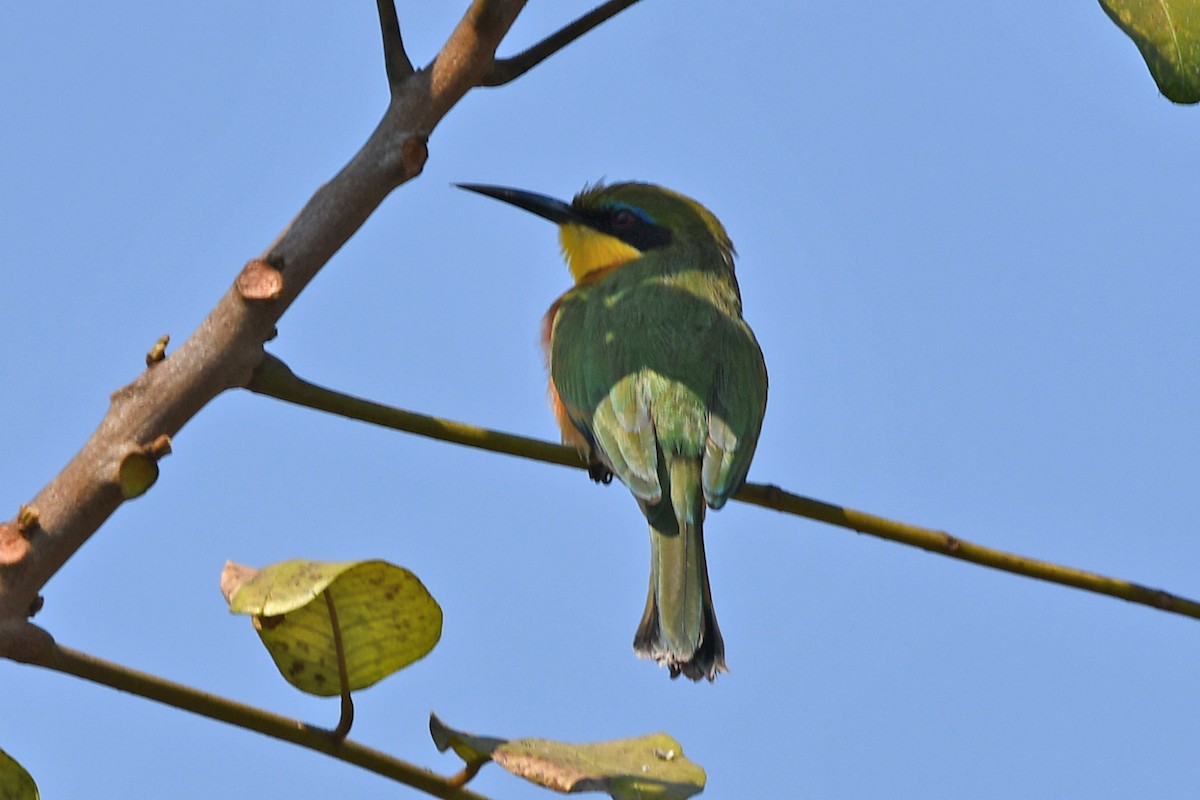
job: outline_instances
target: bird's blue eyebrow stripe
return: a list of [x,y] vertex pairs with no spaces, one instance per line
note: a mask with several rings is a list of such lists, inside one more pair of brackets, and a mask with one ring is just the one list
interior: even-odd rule
[[647,214],[644,210],[626,203],[618,201],[610,201],[603,204],[605,209],[613,210],[617,210],[621,209],[630,211],[646,222],[652,224],[657,224],[654,219]]

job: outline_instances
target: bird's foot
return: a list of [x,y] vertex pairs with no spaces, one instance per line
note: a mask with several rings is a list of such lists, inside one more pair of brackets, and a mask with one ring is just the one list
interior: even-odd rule
[[606,465],[593,455],[589,456],[587,471],[590,478],[593,482],[606,485],[611,483],[613,479],[613,474],[610,469]]

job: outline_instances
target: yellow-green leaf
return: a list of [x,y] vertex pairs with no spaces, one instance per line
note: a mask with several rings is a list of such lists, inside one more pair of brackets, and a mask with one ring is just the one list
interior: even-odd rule
[[616,800],[683,800],[701,792],[706,782],[704,769],[684,757],[681,746],[670,736],[660,733],[637,738],[588,744],[570,744],[541,739],[508,740],[465,733],[445,726],[435,715],[431,715],[430,730],[439,751],[451,748],[469,765],[476,765],[490,758],[510,772],[539,785],[562,793],[605,792]]
[[27,771],[4,751],[0,749],[0,800],[39,800],[40,794],[34,781]]
[[349,690],[363,689],[425,656],[440,639],[443,611],[414,574],[405,569],[379,560],[356,562],[322,562],[294,560],[255,570],[228,563],[222,577],[222,588],[233,612],[252,615],[255,628],[285,679],[303,691],[325,697],[341,693],[335,638],[329,598],[338,624],[345,653]]
[[1101,6],[1113,20],[1136,44],[1161,92],[1173,102],[1191,104],[1200,102],[1200,0],[1100,0]]
[[505,739],[475,735],[453,729],[445,725],[436,715],[431,713],[429,726],[432,737],[439,752],[444,752],[451,747],[467,764],[473,764],[490,759],[495,749],[499,746],[506,743]]
[[703,769],[684,757],[681,746],[670,736],[660,733],[639,738],[590,744],[574,745],[539,739],[512,740],[497,748],[491,758],[509,771],[540,785],[564,793],[591,791],[605,791],[616,800],[682,800],[703,791],[706,779]]

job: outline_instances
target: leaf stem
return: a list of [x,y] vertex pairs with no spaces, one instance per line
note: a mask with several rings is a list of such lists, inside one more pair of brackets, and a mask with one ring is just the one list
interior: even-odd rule
[[488,758],[468,762],[460,772],[448,777],[447,781],[455,786],[465,786],[481,769],[486,764],[491,760]]
[[327,587],[322,593],[325,599],[330,618],[331,627],[337,662],[341,694],[341,715],[337,726],[332,732],[332,736],[339,742],[344,740],[350,731],[354,717],[354,708],[349,684],[348,671],[343,639],[334,601],[330,591]]

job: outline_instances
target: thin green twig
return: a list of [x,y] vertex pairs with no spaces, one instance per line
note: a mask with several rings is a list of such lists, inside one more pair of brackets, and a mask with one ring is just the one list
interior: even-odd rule
[[776,486],[747,483],[734,497],[740,501],[812,519],[999,570],[1117,598],[1190,617],[1200,619],[1200,602],[1120,579],[1019,555],[973,543],[944,532],[908,524],[790,493]]
[[[904,523],[786,492],[777,486],[748,483],[735,495],[734,499],[897,542],[991,568],[1121,599],[1200,620],[1200,602],[1128,581],[978,545],[943,532]],[[308,382],[296,376],[281,360],[267,354],[248,387],[251,391],[307,407],[411,433],[468,446],[586,470],[587,463],[573,448],[407,411],[347,395]]]
[[408,411],[358,398],[310,383],[298,377],[278,358],[266,353],[247,388],[254,392],[295,404],[386,427],[460,445],[572,467],[586,468],[587,462],[574,449],[555,444]]
[[44,649],[27,662],[88,680],[242,728],[296,744],[392,779],[444,800],[489,800],[483,796],[454,784],[446,777],[349,740],[336,740],[327,730],[138,671],[60,646],[54,645]]

